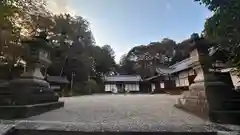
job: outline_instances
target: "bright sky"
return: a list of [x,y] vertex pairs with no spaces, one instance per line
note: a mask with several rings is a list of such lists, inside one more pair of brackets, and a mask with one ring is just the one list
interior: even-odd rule
[[62,12],[69,12],[73,14],[82,16],[90,22],[90,26],[94,36],[97,44],[101,46],[107,44],[111,45],[114,50],[116,54],[116,61],[118,62],[120,58],[123,54],[128,52],[131,48],[137,45],[146,44],[152,41],[160,41],[164,38],[170,38],[178,42],[179,42],[189,37],[192,33],[197,32],[199,33],[203,30],[205,19],[212,14],[204,7],[193,1],[195,0],[49,0],[51,10],[57,13]]

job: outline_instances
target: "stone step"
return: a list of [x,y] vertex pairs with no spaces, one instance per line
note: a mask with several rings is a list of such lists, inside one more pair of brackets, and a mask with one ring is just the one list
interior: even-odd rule
[[47,103],[38,104],[30,105],[16,105],[0,106],[0,119],[11,119],[26,118],[32,116],[33,116],[49,111],[60,108],[64,106],[64,102],[51,102]]
[[202,135],[209,135],[213,134],[218,135],[219,131],[224,132],[232,131],[233,130],[229,130],[229,128],[221,126],[217,124],[212,123],[195,125],[181,124],[169,124],[165,123],[158,125],[156,129],[155,126],[143,126],[147,123],[143,123],[139,126],[135,125],[130,126],[125,123],[118,122],[117,126],[113,123],[95,123],[69,122],[47,121],[22,121],[17,124],[15,128],[18,132],[13,135],[70,135],[87,135],[88,133],[92,135],[96,134],[97,135],[101,134],[102,135],[128,135],[140,134],[142,135],[146,134],[167,135],[189,135],[195,134]]
[[14,126],[16,125],[7,124],[9,125],[1,124],[0,125],[0,135],[6,135],[11,134],[14,129]]
[[238,100],[232,100],[224,101],[222,105],[223,109],[230,110],[239,110],[240,112],[240,99]]
[[[145,135],[150,135],[148,134],[155,135],[196,135],[217,135],[220,133],[216,132],[200,132],[202,131],[195,132],[191,132],[187,131],[183,132],[174,132],[168,131],[154,132],[148,133],[150,132],[140,132],[142,131],[136,132],[138,131],[130,132],[107,132],[109,131],[103,132],[105,131],[97,132],[92,132],[74,131],[58,131],[48,130],[44,131],[38,130],[20,130],[13,135],[100,135],[98,134],[103,135],[140,135],[138,134]],[[232,132],[226,132],[225,133],[229,134]],[[10,133],[9,135],[11,135]]]

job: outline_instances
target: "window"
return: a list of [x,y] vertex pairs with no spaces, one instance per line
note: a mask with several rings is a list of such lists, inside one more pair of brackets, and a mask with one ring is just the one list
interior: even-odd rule
[[110,85],[108,84],[106,85],[105,86],[105,91],[112,91],[110,89]]
[[180,80],[180,86],[185,86],[185,81],[182,77]]
[[160,82],[160,87],[163,88],[165,88],[165,84],[162,82],[161,84]]
[[125,86],[125,90],[128,91],[139,91],[139,85],[137,84],[126,84]]
[[105,91],[108,92],[112,91],[112,92],[117,90],[117,88],[115,84],[106,84],[105,87]]
[[189,83],[188,78],[185,78],[185,86],[189,86]]
[[177,88],[178,86],[179,88],[180,84],[178,77],[176,77],[175,82]]

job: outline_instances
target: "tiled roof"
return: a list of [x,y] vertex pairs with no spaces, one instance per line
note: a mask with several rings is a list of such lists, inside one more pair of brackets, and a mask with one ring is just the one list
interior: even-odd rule
[[161,75],[167,75],[172,73],[173,69],[169,67],[161,67],[163,66],[156,68],[156,72]]
[[58,83],[65,84],[69,83],[68,79],[66,77],[54,76],[47,76],[46,80],[49,82],[53,82]]
[[189,58],[186,59],[175,64],[169,67],[167,67],[161,66],[156,69],[157,73],[160,75],[168,75],[174,73],[190,68],[191,63],[192,65],[192,60]]
[[[183,60],[179,62],[178,62],[175,64],[169,67],[159,66],[161,67],[156,68],[156,72],[160,75],[166,75],[174,73],[191,68],[191,63],[192,65],[193,61],[191,58],[188,58]],[[209,56],[211,56],[215,54],[219,51],[218,49],[211,47],[213,48],[209,48]]]
[[145,81],[149,81],[157,78],[163,75],[155,75],[157,76],[153,76],[145,79]]
[[141,76],[137,75],[118,75],[116,76],[106,76],[104,80],[106,81],[110,81],[111,83],[111,81],[116,82],[124,82],[122,81],[127,82],[135,82],[143,80],[141,78]]
[[186,69],[190,68],[191,63],[192,65],[192,60],[189,58],[186,59],[171,66],[169,67],[173,69],[172,73],[175,73]]

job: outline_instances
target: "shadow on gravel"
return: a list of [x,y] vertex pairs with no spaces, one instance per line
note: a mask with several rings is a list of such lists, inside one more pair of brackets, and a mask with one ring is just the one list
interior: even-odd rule
[[174,107],[185,112],[200,118],[204,120],[209,120],[208,114],[206,111],[205,113],[197,112],[198,111],[195,112],[188,110],[182,107],[180,107],[176,105],[174,105]]
[[138,134],[145,135],[217,135],[217,132],[91,132],[73,131],[60,131],[42,130],[16,130],[6,135],[140,135]]

